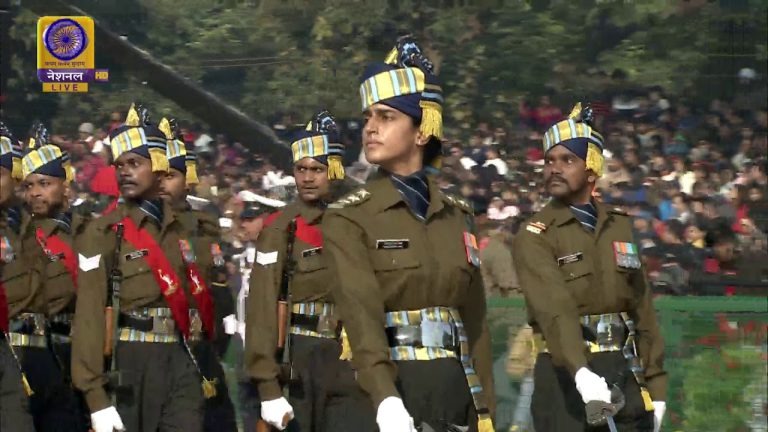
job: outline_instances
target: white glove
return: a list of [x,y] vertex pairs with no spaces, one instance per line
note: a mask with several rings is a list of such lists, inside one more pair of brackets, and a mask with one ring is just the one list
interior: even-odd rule
[[238,328],[238,322],[234,314],[231,314],[223,318],[223,325],[225,333],[229,335],[233,335],[237,332]]
[[666,410],[666,403],[663,401],[652,401],[654,409],[654,432],[660,432],[661,428],[662,421]]
[[114,430],[121,431],[125,431],[125,428],[121,419],[115,407],[111,406],[98,411],[91,414],[91,427],[94,432],[113,432]]
[[379,405],[377,410],[376,421],[379,427],[379,432],[417,432],[414,425],[414,421],[404,406],[401,398],[391,396],[384,399]]
[[[261,402],[261,414],[264,421],[281,431],[287,427],[288,422],[294,418],[294,413],[293,408],[283,396],[278,399]],[[287,421],[283,421],[287,416]]]
[[575,374],[575,379],[576,387],[582,397],[584,403],[586,404],[590,401],[596,400],[611,403],[611,393],[604,378],[597,375],[585,367],[581,367]]

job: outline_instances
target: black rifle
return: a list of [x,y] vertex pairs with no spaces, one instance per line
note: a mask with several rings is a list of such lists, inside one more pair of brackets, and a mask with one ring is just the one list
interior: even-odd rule
[[[296,220],[294,219],[289,223],[287,235],[286,258],[285,256],[278,301],[278,346],[281,356],[281,366],[286,373],[285,375],[288,382],[292,379],[291,354],[291,341],[290,335],[292,304],[290,285],[293,276],[295,264],[293,257],[293,248],[295,240],[296,228]],[[284,393],[287,399],[288,393],[288,384],[284,388]]]
[[111,269],[108,278],[108,284],[105,313],[105,337],[104,352],[105,356],[110,357],[110,364],[108,372],[108,376],[111,389],[111,401],[113,406],[117,406],[117,389],[125,385],[122,374],[117,369],[117,347],[119,335],[120,293],[123,276],[120,266],[120,256],[121,248],[124,232],[124,225],[120,223],[116,225],[116,241]]

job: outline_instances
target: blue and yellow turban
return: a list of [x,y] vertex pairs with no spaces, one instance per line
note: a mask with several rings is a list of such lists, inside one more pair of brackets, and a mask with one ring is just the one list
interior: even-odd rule
[[574,107],[566,120],[561,121],[550,127],[544,136],[543,143],[545,155],[552,148],[558,145],[562,145],[586,162],[586,169],[593,171],[598,177],[603,175],[604,158],[602,154],[604,144],[602,136],[590,126],[593,116],[592,109],[588,106],[583,109],[581,103],[577,103]]
[[22,178],[25,179],[32,174],[39,174],[64,179],[67,184],[74,179],[74,170],[71,164],[70,155],[66,152],[61,150],[58,146],[47,143],[47,130],[43,125],[39,125],[36,129],[35,136],[29,140],[29,151],[23,156],[21,165],[22,171]]
[[[363,73],[360,89],[363,112],[375,103],[381,103],[398,110],[414,118],[420,125],[421,132],[426,136],[441,140],[443,136],[442,107],[444,102],[440,82],[435,74],[433,65],[425,56],[413,37],[403,35],[397,42],[384,61],[370,64]],[[439,164],[439,158],[433,162]]]
[[127,152],[133,152],[143,157],[150,159],[152,163],[152,170],[156,172],[167,172],[169,168],[166,153],[167,144],[165,135],[157,126],[149,124],[146,109],[140,107],[138,111],[132,103],[127,115],[125,123],[110,133],[110,144],[113,160],[117,160],[121,155]]
[[199,183],[197,172],[196,163],[197,159],[195,154],[190,150],[188,150],[185,143],[181,137],[174,129],[172,121],[163,118],[157,128],[165,135],[167,142],[167,156],[169,167],[178,171],[185,175],[187,186],[194,185]]
[[21,164],[21,147],[15,140],[10,132],[2,122],[0,122],[0,166],[1,166],[11,171],[12,178],[19,180],[23,179]]
[[343,165],[344,147],[340,142],[340,138],[335,121],[329,112],[324,110],[320,112],[309,122],[304,130],[300,132],[291,146],[294,163],[308,157],[328,166],[328,178],[332,180],[343,179],[345,175]]

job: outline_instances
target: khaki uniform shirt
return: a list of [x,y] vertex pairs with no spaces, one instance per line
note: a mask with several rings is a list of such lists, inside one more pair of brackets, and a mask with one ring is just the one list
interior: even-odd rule
[[585,230],[566,205],[553,201],[522,226],[514,241],[514,261],[526,299],[530,322],[534,329],[542,334],[555,364],[566,367],[573,375],[580,368],[586,366],[590,355],[585,346],[578,316],[606,313],[628,312],[635,322],[637,351],[645,367],[645,378],[653,400],[665,400],[667,379],[663,366],[664,347],[644,270],[618,266],[614,253],[614,242],[633,243],[631,218],[620,210],[597,203],[598,220],[595,232],[591,233]]
[[[139,229],[147,228],[165,253],[184,288],[190,308],[196,305],[189,290],[182,256],[178,241],[185,238],[184,228],[170,207],[165,203],[163,212],[164,216],[161,229],[134,203],[123,203],[112,212],[91,222],[75,240],[76,249],[81,254],[78,281],[79,291],[77,299],[72,341],[72,383],[82,392],[92,413],[109,406],[110,402],[104,387],[107,381],[104,368],[103,348],[105,337],[105,312],[108,278],[113,265],[116,236],[112,226],[128,215]],[[120,294],[120,311],[125,312],[146,307],[167,307],[165,300],[146,260],[130,255],[137,250],[124,239],[120,246],[119,263],[123,276]]]
[[[277,303],[280,292],[283,270],[286,263],[286,255],[289,223],[299,216],[314,229],[321,229],[322,208],[311,206],[299,201],[290,204],[283,209],[273,222],[260,233],[256,245],[256,259],[250,275],[249,293],[246,305],[246,340],[245,365],[248,375],[257,381],[261,400],[272,400],[283,396],[277,380],[279,369],[275,356],[278,337]],[[293,246],[292,259],[295,264],[294,271],[289,287],[292,302],[296,303],[313,301],[332,302],[330,291],[331,287],[336,284],[336,275],[328,268],[327,255],[324,249],[303,241],[298,231]]]
[[37,239],[37,227],[41,228],[43,233],[47,237],[56,236],[66,243],[73,251],[75,260],[79,259],[74,244],[74,239],[77,234],[81,234],[85,228],[87,220],[79,214],[73,214],[69,231],[51,218],[39,219],[32,219],[23,229],[22,233],[24,250],[35,256],[34,261],[38,268],[37,270],[41,276],[41,287],[35,290],[36,294],[31,303],[36,312],[42,312],[50,316],[63,312],[68,313],[74,313],[77,291],[72,276],[66,267],[62,257],[48,256]]
[[442,193],[433,180],[429,179],[430,201],[425,222],[414,216],[389,178],[381,177],[370,182],[366,186],[329,206],[323,221],[327,253],[331,260],[333,271],[338,274],[339,283],[332,285],[332,292],[349,338],[353,356],[353,366],[358,372],[358,380],[363,389],[369,393],[376,407],[386,397],[399,395],[395,385],[396,367],[389,357],[389,347],[385,331],[385,313],[439,306],[457,308],[463,321],[468,339],[470,355],[482,385],[489,409],[494,411],[491,347],[486,317],[486,302],[483,283],[479,269],[470,263],[465,249],[464,234],[474,226],[469,203]]
[[[10,319],[22,312],[44,312],[44,310],[37,311],[33,309],[32,304],[37,292],[40,288],[40,279],[39,266],[33,265],[34,254],[30,254],[23,250],[20,232],[16,233],[7,223],[7,210],[3,207],[0,211],[0,240],[2,248],[0,279],[6,292]],[[29,222],[22,221],[22,226]],[[26,220],[29,215],[23,214]]]

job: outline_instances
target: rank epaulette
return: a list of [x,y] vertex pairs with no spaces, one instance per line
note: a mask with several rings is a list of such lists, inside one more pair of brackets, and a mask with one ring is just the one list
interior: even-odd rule
[[543,222],[535,221],[531,222],[529,222],[526,227],[526,230],[535,234],[540,234],[545,231],[546,231],[547,227]]
[[463,198],[455,196],[456,195],[443,194],[445,201],[454,206],[459,208],[465,212],[473,215],[474,211],[471,203]]
[[358,205],[363,202],[369,199],[371,195],[371,193],[364,189],[359,189],[341,197],[336,201],[328,205],[328,209],[335,209],[348,207]]

